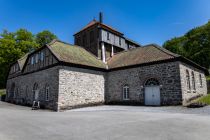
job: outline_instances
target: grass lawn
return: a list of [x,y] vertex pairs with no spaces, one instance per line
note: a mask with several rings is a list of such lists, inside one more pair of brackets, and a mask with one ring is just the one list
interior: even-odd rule
[[210,105],[210,94],[206,95],[208,96],[204,96],[199,98],[195,100],[195,102],[202,103]]
[[4,89],[0,89],[0,96],[4,95],[5,93],[6,95],[6,90]]

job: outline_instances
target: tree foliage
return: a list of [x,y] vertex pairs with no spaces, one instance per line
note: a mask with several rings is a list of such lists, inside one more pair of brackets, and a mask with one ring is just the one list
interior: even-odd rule
[[[44,31],[39,33],[36,35],[34,35],[29,31],[25,29],[20,29],[15,32],[10,32],[6,30],[5,30],[1,33],[0,34],[0,88],[4,88],[5,86],[7,75],[9,68],[10,64],[14,62],[22,56],[28,52],[30,52],[42,46],[44,45],[42,44],[48,43],[53,39],[57,37],[52,33],[48,31]],[[46,37],[46,39],[42,39],[45,37]]]
[[184,36],[172,38],[172,39],[165,42],[163,46],[165,48],[175,53],[177,53],[199,64],[200,65],[209,69],[210,67],[210,22],[202,26],[198,27],[197,27],[187,32]]
[[36,41],[39,45],[39,46],[43,46],[48,43],[52,41],[52,40],[57,38],[57,36],[50,32],[51,31],[45,30],[41,32],[40,32],[37,34],[35,39]]

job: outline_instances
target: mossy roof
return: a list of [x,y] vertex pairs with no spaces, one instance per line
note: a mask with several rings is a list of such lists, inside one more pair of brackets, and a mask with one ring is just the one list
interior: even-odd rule
[[17,60],[20,70],[22,70],[25,63],[29,54],[27,52],[24,56]]
[[68,63],[81,65],[93,67],[105,69],[106,68],[106,64],[104,63],[92,54],[87,51],[83,48],[79,46],[72,45],[67,43],[56,40],[48,44],[49,49],[53,52],[53,53],[59,60],[60,61]]
[[133,49],[125,51],[119,53],[114,55],[111,59],[109,59],[107,63],[109,69],[122,67],[135,65],[142,64],[159,61],[171,59],[181,56],[176,54],[175,54],[169,51],[154,44],[150,44],[152,45],[143,46],[145,47],[140,47]]
[[164,60],[171,59],[176,58],[174,57],[179,57],[179,55],[173,53],[163,48],[157,46],[157,45],[153,44],[142,47],[140,47],[133,49],[121,52],[116,54],[108,60],[106,64],[104,63],[92,54],[83,48],[79,46],[72,45],[58,40],[53,41],[47,45],[49,48],[53,53],[59,60],[60,61],[68,63],[81,65],[99,68],[105,69],[109,69],[122,67],[135,65]]

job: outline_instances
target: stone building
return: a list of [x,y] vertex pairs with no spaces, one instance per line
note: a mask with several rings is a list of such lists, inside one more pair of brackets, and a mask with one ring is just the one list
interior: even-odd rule
[[8,75],[7,86],[7,94],[6,101],[18,104],[31,105],[34,100],[39,101],[41,106],[50,109],[58,111],[59,110],[83,106],[101,104],[129,104],[150,105],[154,106],[158,105],[184,105],[194,98],[208,94],[205,75],[209,73],[206,69],[187,59],[154,44],[143,46],[131,40],[126,38],[123,34],[109,26],[102,23],[102,14],[99,21],[93,20],[84,28],[75,34],[75,46],[58,40],[54,40],[50,43],[18,60],[10,66],[10,71]]

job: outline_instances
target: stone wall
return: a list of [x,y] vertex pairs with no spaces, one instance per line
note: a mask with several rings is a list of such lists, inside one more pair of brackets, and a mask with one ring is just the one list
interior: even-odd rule
[[[113,71],[108,73],[107,76],[106,95],[106,99],[107,103],[126,102],[144,104],[144,84],[146,80],[150,78],[154,78],[158,79],[158,80],[162,86],[160,90],[161,98],[161,105],[173,105],[180,104],[182,103],[181,84],[180,79],[179,62],[167,62],[169,63],[164,63],[160,64],[152,65],[141,67],[122,70]],[[123,85],[125,85],[126,84],[129,86],[130,100],[123,101],[122,97],[122,93]]]
[[[57,110],[58,92],[58,66],[55,66],[55,67],[40,71],[24,75],[23,75],[10,79],[7,80],[7,88],[6,86],[7,92],[7,101],[12,102],[18,104],[32,105],[33,99],[33,87],[36,82],[38,85],[39,94],[39,98],[38,98],[42,106],[49,109],[56,110]],[[45,90],[46,85],[49,85],[49,101],[46,101]],[[15,85],[15,97],[11,96],[12,92],[12,85]]]
[[64,67],[60,67],[59,74],[59,109],[66,109],[73,108],[78,106],[82,106],[94,104],[99,104],[104,103],[105,85],[105,75],[103,72],[90,70],[86,69],[70,67],[62,66]]
[[[180,73],[182,89],[183,102],[183,106],[184,105],[190,101],[191,100],[200,96],[206,95],[207,93],[207,87],[206,78],[204,72],[202,72],[202,71],[195,68],[184,63],[181,63],[180,61]],[[188,70],[190,75],[190,84],[191,88],[189,89],[187,88],[186,75],[186,70]],[[192,72],[194,72],[195,82],[195,87],[196,87],[194,91],[192,85]],[[202,81],[202,87],[201,85],[199,76],[201,73]]]

